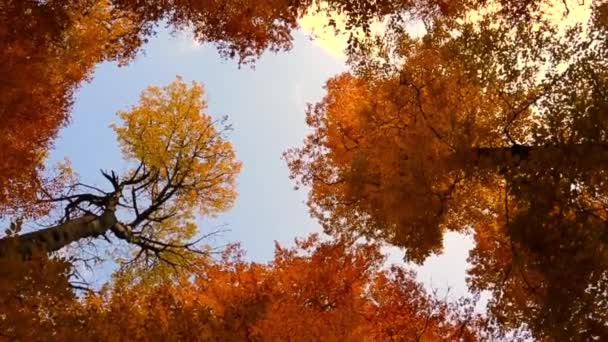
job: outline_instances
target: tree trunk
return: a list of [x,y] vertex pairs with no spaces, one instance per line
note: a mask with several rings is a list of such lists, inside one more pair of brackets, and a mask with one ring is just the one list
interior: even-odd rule
[[113,208],[108,208],[100,216],[92,215],[87,215],[73,219],[59,225],[13,237],[7,237],[0,239],[0,258],[17,257],[26,258],[32,255],[33,251],[44,251],[49,252],[56,251],[66,246],[71,243],[84,238],[92,237],[96,237],[107,232],[117,221]]
[[575,167],[578,169],[589,170],[608,167],[608,145],[588,143],[588,144],[555,145],[553,146],[535,146],[517,145],[509,147],[481,148],[476,148],[465,152],[467,164],[473,166],[478,169],[483,169],[500,168],[512,166],[522,166],[527,163],[541,168],[568,167]]

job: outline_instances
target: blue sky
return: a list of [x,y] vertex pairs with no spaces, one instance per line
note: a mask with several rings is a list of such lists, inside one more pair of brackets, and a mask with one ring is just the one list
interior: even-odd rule
[[[223,225],[230,230],[210,243],[219,245],[232,241],[240,241],[250,260],[263,262],[272,258],[275,239],[285,245],[291,245],[294,238],[320,231],[319,225],[310,218],[305,203],[306,191],[294,191],[285,162],[280,157],[288,147],[299,146],[308,130],[304,122],[306,104],[320,100],[324,93],[323,86],[327,79],[347,69],[342,58],[333,51],[322,48],[323,44],[313,43],[301,32],[295,34],[294,48],[287,53],[274,54],[266,53],[255,65],[255,70],[248,67],[240,69],[234,61],[222,60],[212,46],[197,46],[185,33],[175,36],[162,32],[145,47],[145,52],[127,67],[119,68],[113,64],[106,63],[98,67],[91,82],[83,85],[78,91],[71,122],[60,134],[49,162],[53,163],[67,156],[84,183],[106,186],[99,169],[113,169],[119,172],[125,169],[114,134],[108,125],[117,121],[116,112],[136,104],[141,90],[150,85],[167,85],[179,74],[187,81],[200,81],[205,85],[210,114],[216,117],[227,115],[234,128],[229,136],[244,167],[238,181],[239,198],[231,211],[213,220],[205,220],[200,223],[202,233]],[[430,258],[419,270],[419,278],[430,286],[442,289],[450,287],[455,295],[466,294],[464,279],[465,260],[473,243],[468,239],[451,234],[446,237],[446,252],[443,256]],[[390,262],[400,262],[401,252],[390,248]]]

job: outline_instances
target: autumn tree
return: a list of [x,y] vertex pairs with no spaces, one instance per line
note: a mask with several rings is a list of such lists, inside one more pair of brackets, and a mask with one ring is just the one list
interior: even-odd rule
[[[401,267],[382,269],[384,259],[377,244],[354,244],[343,241],[323,241],[314,236],[297,241],[294,248],[276,247],[274,260],[267,264],[250,263],[243,259],[243,251],[235,245],[228,247],[218,259],[199,258],[180,279],[169,279],[154,285],[116,281],[97,294],[91,293],[79,300],[60,296],[67,282],[65,277],[51,277],[36,284],[46,284],[51,278],[58,283],[40,291],[57,296],[56,306],[47,307],[44,300],[37,302],[33,296],[20,295],[25,304],[38,303],[37,310],[32,310],[31,316],[39,319],[26,322],[0,319],[7,337],[24,338],[33,331],[51,340],[60,340],[68,335],[71,339],[105,341],[129,340],[198,341],[437,341],[477,341],[480,319],[464,306],[447,302],[444,298],[428,292],[415,280],[415,274]],[[58,271],[48,266],[47,274]],[[13,311],[4,311],[9,317]]]
[[[49,260],[45,254],[34,254],[28,261],[1,259],[0,267],[0,341],[40,340],[42,336],[48,336],[52,339],[61,340],[69,340],[71,324],[76,323],[73,318],[76,297],[68,283],[68,278],[70,274],[70,265],[63,260]],[[55,329],[57,322],[61,322],[61,329]]]
[[426,23],[427,34],[412,38],[403,23],[392,22],[381,36],[366,40],[349,55],[353,73],[337,76],[328,82],[326,98],[308,110],[307,123],[314,129],[303,147],[286,153],[292,174],[300,184],[311,187],[308,205],[327,231],[336,235],[365,236],[384,240],[405,248],[409,259],[420,263],[429,255],[441,252],[443,235],[446,230],[474,233],[477,244],[470,257],[469,283],[473,291],[489,290],[494,294],[488,310],[505,331],[526,324],[537,338],[550,340],[589,339],[608,336],[605,324],[607,279],[606,248],[608,228],[606,217],[606,107],[606,5],[599,1],[589,4],[590,20],[566,26],[559,18],[578,8],[571,2],[551,4],[537,1],[520,2],[523,17],[510,10],[507,2],[485,2],[484,6],[456,12],[451,16],[432,16]]
[[134,261],[153,262],[164,261],[172,265],[181,265],[186,262],[188,253],[201,252],[192,240],[198,232],[194,223],[195,215],[214,215],[229,208],[236,197],[235,178],[240,169],[240,163],[236,160],[232,145],[224,139],[225,133],[229,128],[205,113],[206,103],[202,98],[203,86],[195,82],[189,87],[182,79],[178,79],[166,87],[150,87],[142,93],[139,104],[127,111],[118,112],[123,124],[114,126],[129,171],[120,176],[113,171],[101,172],[108,182],[108,188],[102,189],[77,182],[68,183],[61,194],[46,193],[37,201],[42,204],[52,203],[60,214],[57,225],[47,228],[26,233],[10,235],[0,240],[0,254],[1,258],[26,257],[38,252],[54,252],[78,240],[104,238],[110,241],[109,233],[119,240],[127,242],[135,248]]
[[3,1],[0,5],[0,40],[3,48],[0,54],[0,72],[3,76],[0,85],[0,144],[2,148],[0,155],[0,215],[11,215],[26,204],[34,200],[37,192],[44,182],[42,166],[51,140],[67,121],[74,91],[81,82],[89,78],[95,65],[103,60],[116,60],[124,62],[132,57],[135,52],[132,40],[137,40],[137,36],[132,34],[133,24],[126,14],[115,11],[105,1],[95,2],[29,1]]
[[355,243],[344,241],[321,241],[318,236],[313,235],[308,238],[296,241],[296,247],[288,249],[277,246],[274,259],[267,277],[269,291],[266,315],[254,324],[263,340],[336,341],[383,341],[387,340],[406,341],[429,340],[476,340],[475,324],[477,319],[472,313],[463,311],[464,307],[453,307],[443,298],[427,292],[416,280],[413,272],[397,265],[389,269],[383,268],[385,260],[377,244]]

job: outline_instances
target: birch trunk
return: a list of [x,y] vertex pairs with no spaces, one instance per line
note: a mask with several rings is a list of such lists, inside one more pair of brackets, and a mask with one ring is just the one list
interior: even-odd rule
[[44,229],[24,234],[14,237],[6,237],[0,240],[0,258],[15,257],[27,258],[35,251],[42,251],[51,252],[59,250],[71,243],[85,238],[96,237],[105,233],[110,230],[117,221],[113,208],[107,210],[99,216],[93,215],[86,215],[49,228]]

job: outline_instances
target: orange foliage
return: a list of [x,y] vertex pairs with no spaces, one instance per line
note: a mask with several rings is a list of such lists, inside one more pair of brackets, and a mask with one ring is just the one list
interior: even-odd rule
[[130,42],[132,25],[128,18],[112,9],[106,2],[90,3],[54,1],[5,1],[0,7],[0,38],[3,48],[0,54],[0,71],[3,79],[0,85],[0,147],[0,213],[33,199],[40,185],[39,175],[49,144],[61,126],[67,122],[73,94],[78,84],[89,77],[94,66],[103,60],[125,60],[132,56],[136,47]]
[[[468,202],[461,184],[464,175],[457,157],[467,146],[492,144],[500,141],[496,129],[500,124],[498,118],[487,114],[499,112],[500,108],[491,98],[483,95],[482,86],[463,73],[462,66],[452,60],[450,55],[435,52],[432,44],[412,44],[408,64],[395,78],[370,81],[347,74],[336,77],[327,83],[327,95],[320,104],[309,108],[306,122],[316,130],[306,139],[304,148],[287,151],[286,156],[294,178],[298,178],[299,183],[312,186],[308,203],[313,215],[320,220],[327,232],[341,234],[356,231],[408,248],[408,258],[418,261],[441,250],[442,233],[446,229],[460,231],[466,228],[468,218],[451,210],[450,202]],[[477,200],[482,202],[483,193],[479,193]],[[451,217],[450,222],[444,221],[446,215]],[[468,208],[471,213],[476,208]]]
[[69,340],[70,336],[69,331],[77,326],[71,325],[77,323],[73,320],[75,297],[67,283],[69,266],[66,262],[48,260],[45,255],[36,255],[30,260],[25,262],[5,259],[0,260],[0,341],[31,341],[44,339],[43,335],[55,340]]
[[[274,260],[268,265],[243,262],[241,250],[233,246],[224,253],[220,262],[199,265],[198,271],[193,272],[194,280],[154,287],[116,287],[106,296],[108,311],[100,319],[105,320],[102,330],[122,334],[118,339],[157,338],[164,340],[178,340],[180,336],[196,340],[241,341],[377,341],[381,340],[414,341],[421,338],[432,341],[456,339],[459,335],[465,340],[475,340],[474,328],[475,318],[462,316],[458,317],[454,308],[429,294],[416,282],[413,273],[397,267],[387,271],[380,271],[383,259],[375,245],[352,246],[339,242],[322,242],[314,236],[298,242],[295,249],[285,249],[277,246]],[[91,297],[86,303],[90,305],[98,299]],[[154,329],[147,328],[147,324],[154,324]]]
[[[337,236],[370,236],[405,248],[408,257],[418,262],[441,250],[444,231],[473,232],[477,243],[470,257],[469,283],[473,292],[488,290],[493,294],[488,311],[503,331],[525,327],[539,340],[603,339],[608,335],[605,323],[608,310],[608,237],[607,124],[606,69],[608,52],[604,5],[594,2],[590,21],[560,28],[561,21],[548,20],[547,1],[470,1],[465,9],[487,6],[472,19],[457,11],[450,17],[436,17],[425,26],[428,30],[421,38],[411,38],[404,23],[392,23],[379,38],[366,40],[350,54],[353,71],[328,81],[326,98],[308,110],[307,119],[313,130],[300,149],[289,150],[286,155],[293,177],[302,185],[310,187],[309,204],[313,215],[320,220],[327,232]],[[554,2],[554,8],[572,2]]]
[[[234,246],[227,249],[219,261],[202,261],[179,281],[153,286],[127,284],[118,278],[114,285],[98,295],[91,294],[78,301],[68,292],[63,265],[51,261],[40,273],[39,262],[31,262],[33,269],[17,265],[19,272],[13,272],[13,279],[26,273],[19,283],[3,278],[3,296],[0,326],[8,339],[22,339],[32,336],[49,340],[61,340],[67,337],[71,340],[121,341],[161,340],[166,341],[414,341],[476,340],[475,325],[478,318],[428,293],[415,280],[413,273],[399,267],[380,271],[384,259],[375,245],[352,245],[341,242],[323,242],[313,236],[297,242],[297,248],[287,249],[277,246],[274,260],[267,265],[244,262],[240,249]],[[19,298],[21,306],[15,306],[11,297]],[[39,295],[32,297],[32,286]]]
[[[417,262],[441,250],[443,231],[473,229],[477,244],[471,255],[470,285],[473,291],[491,290],[490,313],[505,330],[526,324],[539,338],[563,340],[578,334],[588,338],[608,335],[606,325],[608,275],[605,154],[606,126],[606,4],[594,3],[592,21],[584,33],[582,27],[573,28],[560,37],[552,24],[545,21],[545,7],[560,3],[548,0],[372,1],[345,0],[185,1],[135,1],[131,0],[65,1],[7,0],[0,5],[0,75],[0,214],[5,215],[36,198],[45,155],[59,128],[67,122],[74,91],[101,61],[129,62],[162,19],[178,30],[192,27],[198,41],[216,43],[222,55],[249,64],[266,49],[274,51],[289,49],[298,18],[313,4],[346,15],[347,27],[367,31],[371,20],[389,18],[384,38],[351,42],[350,54],[354,75],[344,74],[328,81],[328,96],[308,112],[308,121],[314,130],[303,149],[287,153],[292,172],[303,184],[312,186],[310,205],[314,215],[335,235],[368,235],[408,248],[408,256]],[[179,282],[153,286],[116,283],[111,290],[79,300],[68,290],[66,264],[39,258],[23,263],[2,259],[0,283],[0,337],[10,340],[47,339],[138,340],[407,340],[474,339],[473,328],[446,303],[424,292],[411,273],[400,268],[379,272],[382,260],[376,246],[323,243],[313,238],[300,242],[295,250],[279,248],[271,265],[246,264],[234,249],[218,262],[203,261]],[[430,33],[418,41],[405,34],[406,15],[423,20]],[[466,21],[472,10],[491,10],[476,23]]]

